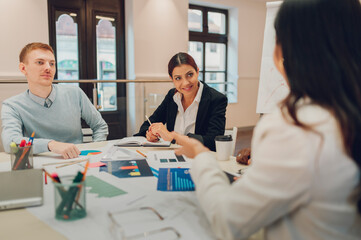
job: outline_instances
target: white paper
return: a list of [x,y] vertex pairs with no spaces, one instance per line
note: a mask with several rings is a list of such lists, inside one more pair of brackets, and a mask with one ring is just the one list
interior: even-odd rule
[[141,155],[134,150],[130,150],[125,148],[114,146],[113,146],[104,154],[106,155],[102,156],[101,160],[107,161],[118,160],[140,160],[145,159],[145,157]]
[[[211,230],[209,223],[201,209],[195,196],[194,192],[166,192],[157,192],[148,196],[132,206],[133,215],[131,215],[133,221],[128,221],[129,212],[127,214],[120,212],[129,209],[129,207],[121,207],[112,213],[117,216],[116,218],[118,223],[123,226],[127,236],[129,236],[145,232],[170,226],[172,227],[181,234],[181,239],[216,239]],[[161,221],[157,219],[147,210],[141,210],[140,207],[150,207],[156,210],[164,219]],[[143,215],[149,216],[145,219],[134,219],[138,216],[142,216]]]
[[[147,161],[150,166],[156,169],[163,168],[173,168],[177,167],[188,168],[192,165],[191,164],[188,159],[184,156],[185,162],[179,162],[176,157],[174,150],[166,150],[164,151],[151,151],[147,152]],[[170,162],[169,159],[176,159],[176,162]],[[167,162],[161,162],[161,159],[167,159]]]

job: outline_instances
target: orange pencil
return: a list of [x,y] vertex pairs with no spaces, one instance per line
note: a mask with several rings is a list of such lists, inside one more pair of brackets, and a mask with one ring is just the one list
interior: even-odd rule
[[42,169],[47,176],[51,178],[54,182],[58,182],[56,179],[51,176],[51,174],[50,174],[44,169]]
[[147,156],[143,153],[138,150],[135,151],[144,157],[147,158]]
[[[84,169],[82,181],[85,181],[86,173],[88,169],[89,163],[90,163],[89,160],[88,160],[85,166],[85,169]],[[77,203],[80,197],[80,193],[82,189],[82,185],[80,185],[79,190],[77,194],[75,202],[76,201]]]
[[89,162],[90,164],[89,160],[88,160],[85,166],[85,169],[83,173],[83,177],[82,181],[84,181],[86,176],[87,171],[89,166]]
[[26,154],[29,150],[31,148],[25,148],[23,151],[23,152],[14,168],[14,170],[16,170],[20,164]]

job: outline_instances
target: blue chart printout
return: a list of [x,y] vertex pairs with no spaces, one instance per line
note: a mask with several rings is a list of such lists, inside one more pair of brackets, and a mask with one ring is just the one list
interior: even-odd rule
[[105,166],[101,166],[99,169],[100,172],[107,172],[119,178],[138,177],[142,177],[153,176],[153,174],[146,160],[121,160],[117,161],[101,161],[108,164]]
[[162,191],[193,191],[195,190],[195,186],[192,180],[189,172],[189,168],[159,168],[159,174],[158,181],[157,190]]

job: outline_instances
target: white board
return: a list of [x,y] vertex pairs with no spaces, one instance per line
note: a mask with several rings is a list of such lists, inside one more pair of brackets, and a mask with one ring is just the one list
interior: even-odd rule
[[278,11],[279,7],[282,2],[281,1],[277,2],[271,2],[267,3],[267,11],[265,27],[262,57],[260,77],[257,105],[256,113],[269,113],[275,110],[279,102],[286,97],[289,92],[288,86],[286,82],[282,76],[277,70],[274,64],[273,59],[273,54],[275,43],[275,39],[274,20]]

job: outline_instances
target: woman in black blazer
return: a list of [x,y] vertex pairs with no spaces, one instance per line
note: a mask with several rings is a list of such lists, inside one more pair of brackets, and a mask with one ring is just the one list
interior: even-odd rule
[[214,140],[215,136],[224,135],[225,123],[225,115],[227,104],[227,97],[221,93],[210,87],[205,83],[198,81],[199,70],[193,58],[186,53],[178,53],[170,59],[168,66],[168,73],[176,87],[170,90],[163,101],[149,119],[152,123],[151,127],[148,121],[145,121],[140,128],[139,132],[134,136],[146,136],[149,141],[157,141],[159,136],[166,140],[172,140],[169,132],[176,131],[198,140],[211,150],[215,151],[215,144]]

